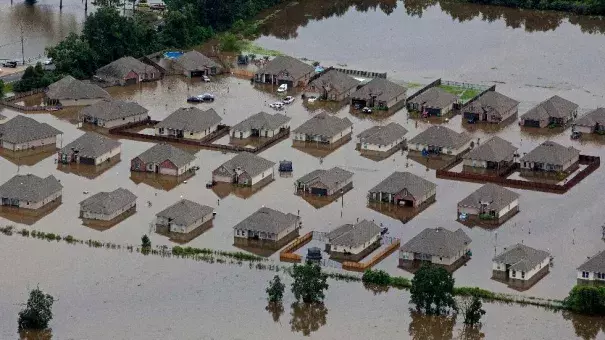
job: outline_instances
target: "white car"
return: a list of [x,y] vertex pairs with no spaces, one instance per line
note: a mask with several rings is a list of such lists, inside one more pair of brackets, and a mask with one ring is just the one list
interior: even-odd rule
[[286,96],[282,101],[282,103],[288,105],[286,104],[290,104],[294,101],[294,97],[290,96]]
[[277,110],[282,110],[284,106],[285,105],[281,102],[276,102],[269,105],[269,106],[274,109]]
[[208,76],[204,75],[203,77],[202,75],[202,81],[205,82],[210,82],[210,78]]
[[45,65],[52,65],[53,63],[53,62],[52,58],[50,58],[46,59],[43,63]]
[[288,89],[288,85],[286,84],[281,84],[278,88],[277,92],[279,93],[283,93],[287,91]]
[[311,97],[307,97],[307,102],[310,103],[314,103],[317,99],[317,97],[315,96],[309,96]]

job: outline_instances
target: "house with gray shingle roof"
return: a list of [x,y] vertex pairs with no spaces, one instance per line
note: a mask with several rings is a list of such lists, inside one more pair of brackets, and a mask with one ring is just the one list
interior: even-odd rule
[[160,227],[166,227],[170,232],[179,233],[189,233],[206,223],[212,220],[214,216],[214,208],[185,199],[181,199],[181,200],[156,214],[156,225]]
[[308,120],[293,131],[293,137],[294,141],[307,142],[315,142],[323,144],[335,144],[348,137],[352,134],[353,124],[348,118],[342,118],[342,119],[327,113],[321,113]]
[[119,155],[121,151],[121,142],[114,140],[93,132],[86,132],[86,133],[67,145],[58,151],[58,161],[65,164],[72,163],[78,163],[90,165],[98,165],[111,159]]
[[577,269],[577,279],[578,283],[583,284],[605,284],[605,251],[602,251],[589,258],[581,265]]
[[518,106],[519,102],[496,91],[488,91],[472,102],[467,104],[462,110],[464,118],[469,121],[478,122],[499,123],[508,119],[518,113]]
[[466,133],[459,133],[452,130],[447,127],[439,125],[433,125],[407,142],[410,150],[422,152],[426,150],[429,153],[441,154],[457,156],[469,148],[471,143],[471,136]]
[[580,151],[571,146],[566,147],[552,141],[545,141],[525,155],[519,160],[521,169],[533,171],[565,172],[569,171],[576,166],[579,160]]
[[130,56],[126,56],[112,62],[100,68],[96,71],[95,78],[101,81],[114,85],[125,85],[136,84],[140,82],[147,81],[156,80],[160,78],[161,72],[156,68]]
[[436,184],[411,173],[407,172],[395,172],[370,190],[368,196],[370,201],[390,203],[391,204],[415,207],[419,207],[426,203],[431,203],[435,200],[436,194]]
[[381,232],[381,228],[373,222],[364,219],[356,224],[345,224],[331,231],[327,235],[328,241],[326,245],[326,250],[332,258],[342,259],[356,262],[362,259],[374,250],[380,246]]
[[157,144],[131,160],[131,171],[156,173],[164,175],[179,176],[194,170],[194,166],[195,156],[192,154],[169,144]]
[[466,197],[457,204],[457,215],[466,214],[470,218],[477,218],[489,222],[493,222],[500,224],[504,222],[519,211],[519,195],[515,192],[495,184],[487,183]]
[[464,166],[486,169],[505,169],[512,165],[514,161],[514,156],[517,150],[517,148],[509,142],[499,137],[495,136],[485,142],[476,146],[463,156]]
[[270,182],[274,177],[274,167],[275,163],[248,152],[241,152],[228,161],[224,163],[212,172],[212,177],[214,182],[224,182],[247,186],[253,186],[259,184],[264,184]]
[[353,186],[352,181],[353,173],[338,167],[334,167],[328,170],[321,169],[315,170],[307,174],[296,180],[295,184],[297,191],[302,193],[320,196],[329,196],[350,190]]
[[328,69],[311,81],[309,83],[305,90],[305,94],[316,94],[318,98],[326,100],[337,101],[342,101],[348,98],[356,90],[360,83],[358,80],[334,69]]
[[361,132],[356,136],[358,146],[361,152],[372,152],[388,154],[394,151],[405,144],[405,135],[408,131],[398,123],[392,122],[383,126],[374,126]]
[[306,86],[311,77],[315,72],[315,68],[312,66],[290,56],[278,56],[265,64],[254,76],[255,81],[261,83],[266,83],[276,85],[287,84],[289,88],[300,86]]
[[247,241],[257,241],[253,244],[258,244],[263,247],[274,248],[279,248],[284,245],[284,242],[297,235],[300,228],[301,221],[300,217],[289,213],[284,213],[267,207],[263,207],[258,210],[234,226],[234,239],[236,244],[250,245]]
[[25,175],[16,175],[0,186],[0,205],[5,206],[9,206],[34,210],[38,209],[61,198],[62,194],[62,185],[55,177],[51,175],[45,178],[41,178],[35,175],[29,174]]
[[129,102],[121,100],[104,99],[84,108],[80,112],[79,117],[81,121],[101,127],[108,128],[108,129],[129,124],[146,121],[149,119],[148,110],[135,102]]
[[589,112],[583,116],[576,120],[573,126],[574,131],[578,131],[582,133],[592,133],[605,134],[605,108],[598,108]]
[[175,60],[175,64],[174,67],[188,77],[198,77],[219,74],[223,72],[223,67],[212,59],[195,50],[193,50],[185,53]]
[[107,91],[96,85],[78,80],[71,76],[67,76],[48,86],[45,95],[47,104],[54,105],[59,104],[63,106],[84,106],[91,105],[101,100],[110,98],[111,97]]
[[136,201],[137,197],[129,190],[123,188],[119,188],[110,192],[100,192],[80,202],[80,217],[84,219],[107,221],[111,221],[136,210]]
[[291,118],[278,113],[270,114],[262,111],[247,118],[241,122],[233,126],[230,130],[231,137],[234,138],[244,139],[252,137],[263,137],[270,138],[275,136],[283,129],[287,128]]
[[577,117],[577,113],[579,105],[556,95],[540,103],[520,117],[521,125],[528,127],[537,127],[542,128],[549,125],[560,126],[565,126]]
[[404,87],[382,78],[375,78],[350,95],[351,97],[351,105],[354,106],[367,107],[394,111],[405,105],[407,89]]
[[188,108],[179,108],[159,123],[154,127],[156,136],[160,136],[198,140],[201,140],[217,131],[219,125],[222,119],[213,108],[203,111],[194,107]]
[[528,288],[534,284],[544,276],[549,270],[551,259],[550,254],[545,251],[532,248],[522,244],[517,244],[507,248],[504,248],[504,252],[498,255],[493,258],[493,278],[506,281],[512,285],[521,288]]
[[454,268],[460,263],[468,259],[468,255],[470,251],[470,246],[471,240],[465,232],[461,229],[454,231],[442,228],[426,228],[421,232],[399,248],[399,266],[406,267],[415,262],[429,262],[435,265],[439,265],[447,267]]
[[58,130],[46,123],[41,123],[32,118],[21,115],[17,115],[0,126],[0,143],[3,148],[12,151],[20,151],[49,146],[56,146],[57,138],[62,132]]
[[458,97],[455,95],[439,87],[431,87],[418,95],[407,101],[407,106],[408,110],[424,113],[429,116],[435,116],[440,117],[448,114],[453,108],[458,101]]

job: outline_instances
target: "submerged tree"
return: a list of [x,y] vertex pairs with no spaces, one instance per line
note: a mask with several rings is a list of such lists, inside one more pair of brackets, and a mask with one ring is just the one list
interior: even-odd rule
[[18,324],[19,330],[34,329],[43,329],[47,328],[49,323],[52,319],[52,306],[54,302],[54,298],[50,295],[43,292],[38,288],[30,290],[30,294],[25,308],[19,312]]
[[329,285],[327,283],[327,274],[322,273],[320,265],[309,263],[302,265],[294,265],[291,274],[294,281],[292,284],[292,291],[297,301],[301,300],[306,303],[320,302],[325,298],[324,291],[328,289]]
[[267,295],[268,293],[268,298],[269,302],[281,302],[282,300],[285,288],[285,284],[282,283],[280,277],[276,274],[273,279],[269,282],[269,286],[266,290]]
[[412,286],[410,290],[411,296],[411,303],[416,304],[416,310],[431,315],[439,315],[448,314],[450,310],[457,311],[456,303],[453,296],[454,280],[452,276],[443,268],[430,265],[424,265],[416,272],[412,281]]
[[464,324],[468,326],[473,327],[481,324],[480,320],[486,312],[482,307],[482,303],[479,297],[473,295],[472,297],[463,299],[459,305],[464,317]]
[[148,236],[146,234],[142,236],[141,241],[141,247],[143,252],[149,252],[152,246],[151,242]]
[[569,309],[575,312],[584,314],[595,315],[605,315],[605,287],[601,286],[575,286],[570,292],[568,296],[564,301],[564,305]]

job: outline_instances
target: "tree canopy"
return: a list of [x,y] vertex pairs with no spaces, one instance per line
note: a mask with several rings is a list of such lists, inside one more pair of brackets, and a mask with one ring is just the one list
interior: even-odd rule
[[568,296],[564,301],[564,305],[571,310],[578,313],[593,315],[605,315],[605,287],[601,286],[588,286],[576,285],[570,292]]
[[269,302],[279,302],[282,300],[285,288],[285,285],[281,282],[281,278],[277,275],[275,275],[273,279],[269,282],[269,286],[266,290],[267,295],[268,293],[268,298]]
[[453,276],[443,268],[431,265],[424,265],[415,273],[410,291],[411,295],[411,303],[415,304],[417,312],[423,312],[430,315],[439,315],[448,314],[450,310],[457,310],[456,302],[453,296],[454,282]]
[[327,274],[323,273],[319,265],[310,263],[307,263],[303,265],[293,265],[291,275],[294,280],[292,284],[292,291],[297,301],[301,300],[306,303],[318,302],[322,301],[325,297],[324,291],[328,289],[329,286],[327,282]]
[[20,80],[15,82],[13,85],[13,90],[16,92],[23,92],[28,91],[39,88],[44,88],[57,81],[61,78],[60,74],[53,71],[45,71],[41,63],[37,63],[36,66],[28,66],[25,70],[23,75]]
[[460,304],[459,304],[463,314],[464,318],[464,324],[471,327],[477,326],[481,324],[480,320],[486,312],[482,307],[482,303],[479,297],[473,296],[469,298],[464,298]]
[[30,294],[25,308],[19,312],[18,324],[19,330],[28,329],[43,329],[47,328],[49,323],[53,319],[52,306],[54,302],[54,298],[50,295],[43,292],[38,288],[30,290]]

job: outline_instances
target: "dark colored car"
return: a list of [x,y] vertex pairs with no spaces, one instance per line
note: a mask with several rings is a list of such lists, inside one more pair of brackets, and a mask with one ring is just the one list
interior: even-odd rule
[[17,62],[15,61],[7,61],[2,64],[2,66],[12,68],[16,68],[17,66]]

